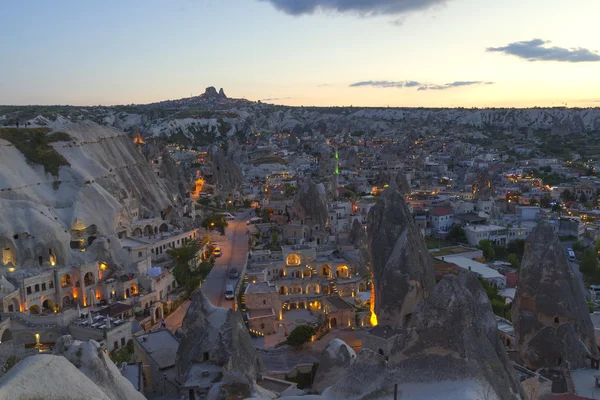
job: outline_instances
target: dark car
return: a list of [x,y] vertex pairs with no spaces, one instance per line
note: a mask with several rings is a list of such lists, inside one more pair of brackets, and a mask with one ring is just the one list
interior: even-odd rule
[[237,279],[239,277],[239,273],[237,269],[236,268],[232,268],[229,272],[229,278],[232,279]]

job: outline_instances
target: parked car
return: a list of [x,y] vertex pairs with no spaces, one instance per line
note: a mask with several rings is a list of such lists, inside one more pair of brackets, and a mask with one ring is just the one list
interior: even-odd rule
[[225,298],[229,300],[233,299],[235,297],[234,292],[233,286],[231,285],[226,285],[225,290]]
[[232,279],[237,279],[239,277],[239,273],[237,269],[235,268],[231,268],[229,272],[229,278]]
[[235,219],[235,216],[233,214],[229,213],[224,213],[221,215],[224,215],[226,219],[227,220],[231,220]]
[[262,219],[258,217],[254,217],[249,220],[248,220],[246,224],[248,225],[261,222],[262,220]]

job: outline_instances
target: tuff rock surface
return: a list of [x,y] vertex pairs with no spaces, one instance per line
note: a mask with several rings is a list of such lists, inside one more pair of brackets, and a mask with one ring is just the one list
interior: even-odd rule
[[13,249],[17,268],[38,268],[42,259],[44,266],[49,265],[49,249],[53,249],[57,265],[72,265],[95,261],[99,258],[92,244],[86,253],[69,247],[73,237],[72,228],[82,225],[84,237],[93,243],[105,237],[108,257],[103,260],[122,265],[127,258],[114,231],[129,229],[134,221],[133,212],[137,211],[140,218],[160,218],[163,211],[173,207],[172,198],[168,195],[169,191],[127,135],[119,130],[88,121],[75,123],[59,118],[45,126],[51,129],[66,133],[71,140],[52,143],[52,147],[67,160],[70,166],[61,166],[57,178],[45,172],[42,166],[29,163],[18,149],[0,138],[0,247]]
[[[176,365],[178,382],[185,382],[188,377],[189,367],[194,363],[200,363],[206,361],[222,367],[224,375],[229,378],[251,385],[256,381],[262,367],[260,363],[254,346],[240,314],[232,310],[213,306],[199,288],[192,295],[192,302],[183,320],[182,329],[182,336],[177,354]],[[204,359],[207,352],[208,360]]]
[[586,356],[599,357],[592,324],[584,295],[568,262],[565,250],[551,227],[546,224],[539,224],[528,237],[525,243],[525,251],[520,268],[519,281],[512,307],[512,319],[521,358],[530,369],[537,369],[543,367],[553,368],[568,360],[572,369],[582,368],[586,366]]
[[484,200],[486,201],[495,196],[495,188],[491,180],[491,178],[487,170],[480,170],[475,177],[472,184],[472,188],[473,196],[475,200]]
[[323,193],[321,193],[318,186],[309,179],[308,182],[303,185],[296,196],[293,208],[295,213],[303,219],[305,224],[321,231],[327,226],[328,220],[328,214],[327,205],[324,197],[326,197],[326,191],[324,187],[322,189]]
[[407,195],[411,194],[412,190],[411,186],[408,181],[406,177],[406,173],[400,172],[395,175],[394,180],[400,191],[403,195]]
[[52,354],[56,356],[63,356],[69,361],[105,393],[108,398],[114,400],[140,400],[145,399],[121,373],[118,368],[103,350],[96,341],[90,340],[86,342],[75,340],[70,335],[66,335],[59,338],[54,347]]
[[[400,335],[394,336],[391,352],[387,361],[382,356],[367,349],[362,350],[346,374],[326,392],[333,398],[359,399],[366,398],[378,399],[390,397],[393,393],[394,384],[398,384],[400,394],[406,394],[407,398],[468,399],[498,399],[503,400],[526,399],[525,394],[513,369],[500,339],[492,309],[486,294],[474,273],[464,272],[457,276],[445,276],[428,298],[421,303]],[[459,396],[447,389],[452,388],[459,391]]]
[[417,305],[428,296],[435,286],[435,279],[433,267],[424,241],[406,205],[400,190],[394,181],[382,194],[376,204],[371,209],[368,216],[368,243],[375,288],[375,311],[379,324],[399,328],[405,325],[405,319],[410,317]]
[[[18,363],[0,378],[0,400],[27,399],[62,400],[78,400],[82,399],[109,400],[113,399],[64,357],[41,354],[26,358]],[[146,398],[139,394],[141,399]]]
[[342,340],[336,338],[329,342],[324,352],[315,375],[315,379],[313,383],[313,390],[321,392],[343,376],[356,359],[356,352]]
[[215,193],[227,197],[232,197],[233,193],[240,191],[243,182],[243,178],[241,170],[238,164],[237,164],[224,153],[223,150],[215,146],[211,152],[211,163],[215,187]]

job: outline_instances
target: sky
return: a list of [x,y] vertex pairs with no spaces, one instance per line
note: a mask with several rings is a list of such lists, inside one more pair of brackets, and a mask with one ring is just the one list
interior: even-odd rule
[[70,0],[8,0],[0,2],[0,51],[0,105],[45,104],[103,105],[147,103],[199,95],[209,86],[222,87],[230,97],[290,105],[348,106],[467,107],[600,106],[600,24],[596,23],[600,8],[599,0],[202,0],[112,0],[92,1]]

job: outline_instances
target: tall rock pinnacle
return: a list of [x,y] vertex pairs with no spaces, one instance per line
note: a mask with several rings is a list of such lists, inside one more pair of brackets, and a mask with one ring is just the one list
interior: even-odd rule
[[417,305],[428,296],[435,286],[435,279],[432,264],[424,241],[406,205],[400,190],[394,181],[382,194],[376,204],[371,210],[368,217],[368,239],[372,270],[374,277],[375,311],[379,324],[399,328],[405,325]]
[[543,367],[556,367],[568,361],[572,369],[578,369],[586,366],[586,357],[599,358],[599,354],[595,340],[593,327],[584,295],[569,265],[564,248],[550,226],[546,224],[539,224],[528,237],[525,244],[525,251],[520,270],[519,282],[512,308],[512,320],[514,325],[520,356],[527,366],[534,370]]

